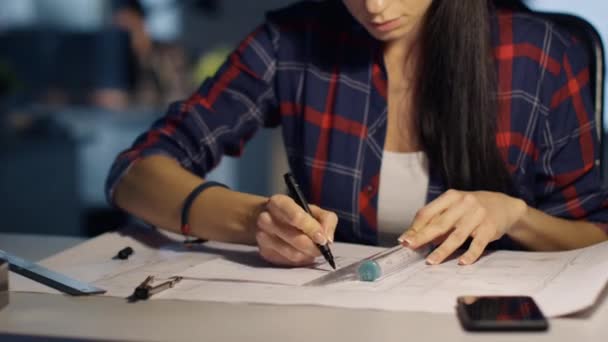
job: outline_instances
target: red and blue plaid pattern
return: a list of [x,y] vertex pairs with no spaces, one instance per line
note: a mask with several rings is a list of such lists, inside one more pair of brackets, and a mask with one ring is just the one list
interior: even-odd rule
[[[336,238],[343,241],[374,244],[377,240],[377,207],[379,176],[387,121],[387,77],[382,58],[381,43],[373,39],[348,13],[339,1],[301,3],[269,14],[266,22],[244,40],[215,75],[206,81],[189,100],[172,104],[166,116],[156,122],[150,130],[139,137],[131,148],[119,155],[112,168],[107,183],[107,196],[111,200],[115,186],[130,165],[144,156],[163,154],[176,159],[187,169],[202,177],[219,163],[222,155],[239,155],[248,139],[260,128],[281,125],[290,166],[310,202],[336,212],[340,219]],[[493,17],[494,29],[493,39],[499,79],[499,103],[497,143],[511,172],[520,197],[530,205],[558,217],[587,220],[599,223],[608,222],[607,193],[600,188],[600,177],[597,165],[599,150],[590,98],[588,58],[576,42],[551,24],[529,14],[499,12]],[[430,181],[427,201],[431,201],[446,190],[435,169],[430,164]]]

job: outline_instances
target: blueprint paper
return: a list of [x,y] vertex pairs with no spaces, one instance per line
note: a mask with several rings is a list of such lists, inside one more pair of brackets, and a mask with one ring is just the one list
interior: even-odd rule
[[[455,258],[437,266],[428,265],[422,260],[416,261],[406,268],[377,282],[362,282],[348,276],[320,286],[311,286],[316,280],[329,274],[331,270],[321,257],[314,266],[303,268],[274,267],[260,259],[256,247],[210,242],[187,249],[173,234],[137,232],[107,233],[42,261],[44,266],[107,290],[105,296],[128,297],[149,274],[161,279],[179,275],[185,277],[176,287],[153,296],[152,300],[169,299],[247,303],[316,305],[360,309],[453,313],[457,295],[529,295],[535,298],[545,314],[553,317],[577,312],[592,306],[608,281],[608,242],[582,249],[564,252],[531,252],[497,251],[488,253],[472,266],[459,266]],[[349,272],[357,262],[384,249],[376,247],[336,243],[331,246],[339,267]],[[56,293],[58,292],[11,273],[11,291]],[[115,260],[111,257],[128,244],[136,252],[127,260]],[[145,241],[153,233],[154,242]]]

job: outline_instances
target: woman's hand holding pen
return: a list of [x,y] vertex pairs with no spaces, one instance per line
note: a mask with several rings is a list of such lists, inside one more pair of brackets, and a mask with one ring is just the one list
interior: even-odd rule
[[435,249],[427,258],[427,262],[431,264],[438,264],[442,262],[453,253],[471,236],[472,240],[469,248],[459,259],[459,264],[465,265],[473,263],[479,258],[489,243],[500,238],[510,230],[525,214],[527,210],[527,205],[523,200],[511,197],[501,193],[484,191],[470,192],[450,190],[419,210],[409,230],[402,235],[399,240],[405,245],[415,249],[433,241],[443,240],[440,246]]
[[291,198],[285,195],[274,195],[268,201],[263,211],[258,215],[256,225],[257,225],[256,240],[262,257],[271,263],[288,266],[302,266],[312,264],[316,257],[320,256],[319,250],[315,243],[323,245],[327,243],[332,242],[338,219],[336,214],[313,205],[309,206],[314,216],[311,216]]

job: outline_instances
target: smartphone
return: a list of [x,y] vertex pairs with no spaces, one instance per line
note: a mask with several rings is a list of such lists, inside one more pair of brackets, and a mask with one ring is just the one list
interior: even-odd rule
[[462,326],[469,331],[546,331],[549,325],[547,320],[533,299],[527,296],[462,296],[457,298],[457,313]]

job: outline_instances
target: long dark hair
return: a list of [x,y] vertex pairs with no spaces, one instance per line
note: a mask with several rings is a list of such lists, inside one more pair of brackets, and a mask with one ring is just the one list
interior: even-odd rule
[[434,0],[431,4],[421,29],[420,50],[420,61],[418,65],[418,80],[414,96],[418,117],[419,138],[433,168],[438,169],[447,187],[462,190],[485,190],[509,193],[513,190],[510,174],[496,144],[497,90],[497,74],[492,50],[490,15],[494,7],[491,0]]

